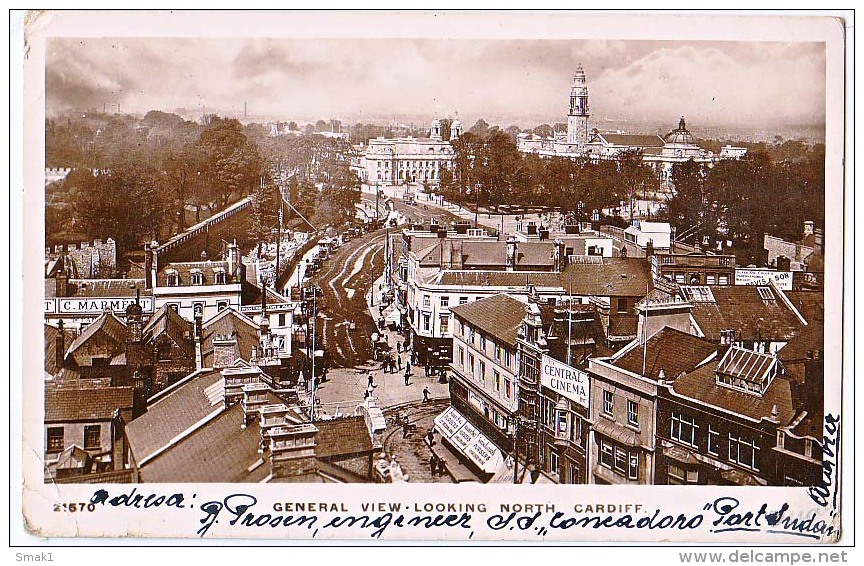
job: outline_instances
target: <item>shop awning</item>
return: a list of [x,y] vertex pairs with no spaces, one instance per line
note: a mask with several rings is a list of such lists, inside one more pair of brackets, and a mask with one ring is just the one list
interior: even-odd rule
[[434,419],[434,427],[452,446],[463,454],[483,471],[491,474],[497,472],[503,463],[503,457],[500,449],[465,418],[461,413],[451,406]]

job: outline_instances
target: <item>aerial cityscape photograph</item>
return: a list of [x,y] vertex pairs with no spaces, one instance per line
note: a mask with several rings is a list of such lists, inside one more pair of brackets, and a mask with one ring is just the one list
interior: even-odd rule
[[808,487],[822,482],[825,416],[826,44],[815,42],[478,38],[241,38],[49,37],[44,72],[44,482],[56,484],[270,483],[698,485]]

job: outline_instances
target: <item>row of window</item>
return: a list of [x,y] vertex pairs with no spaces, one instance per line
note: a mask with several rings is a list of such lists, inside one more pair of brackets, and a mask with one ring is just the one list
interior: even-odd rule
[[[457,350],[457,360],[459,367],[463,368],[475,381],[485,386],[486,384],[486,362],[483,360],[476,360],[476,366],[474,353],[469,352],[467,356],[467,366],[465,363],[465,351],[464,347],[460,345]],[[511,400],[515,399],[515,385],[512,377],[508,374],[502,374],[496,369],[492,369],[492,382],[493,390],[500,395],[502,394],[507,400]]]
[[[52,453],[57,453],[61,452],[66,448],[65,443],[65,430],[63,426],[57,427],[49,427],[47,430],[47,452]],[[101,425],[84,425],[83,446],[85,450],[97,450],[101,448]]]
[[638,480],[639,472],[639,454],[638,450],[628,449],[613,443],[603,437],[598,437],[598,441],[600,450],[600,465],[604,466],[617,474],[625,477],[630,480]]
[[[457,329],[458,333],[463,339],[467,337],[467,342],[485,354],[490,354],[487,350],[487,336],[481,332],[478,332],[474,329],[457,320]],[[514,360],[513,352],[508,348],[495,341],[491,341],[494,346],[492,352],[495,360],[504,366],[510,368]]]
[[[181,279],[179,274],[175,271],[169,271],[166,275],[166,285],[169,287],[176,287],[181,285]],[[205,278],[203,272],[198,271],[190,273],[190,284],[193,286],[201,286],[205,285]],[[223,271],[215,271],[213,278],[213,284],[218,285],[223,285],[227,283],[227,274]]]
[[[450,296],[446,295],[442,295],[440,298],[440,306],[443,308],[448,308],[450,305]],[[423,294],[423,307],[427,308],[431,308],[431,296],[428,294]],[[470,299],[466,296],[460,296],[458,304],[460,305],[467,304]]]
[[[757,438],[747,438],[735,433],[728,433],[728,452],[727,457],[729,461],[753,470],[758,471],[758,455],[760,448]],[[671,415],[670,428],[670,438],[676,441],[691,447],[697,447],[699,426],[696,422],[695,418],[673,411]],[[709,424],[707,432],[707,450],[709,454],[720,458],[721,439],[720,433]]]
[[[698,273],[691,274],[688,282],[687,277],[687,273],[674,271],[666,274],[667,278],[680,284],[699,285],[701,284],[701,279]],[[705,285],[730,285],[730,279],[728,274],[705,273]]]
[[[639,406],[637,402],[627,398],[627,425],[638,428],[639,424],[638,415],[639,417]],[[608,417],[614,418],[614,392],[607,390],[603,390],[603,414]]]

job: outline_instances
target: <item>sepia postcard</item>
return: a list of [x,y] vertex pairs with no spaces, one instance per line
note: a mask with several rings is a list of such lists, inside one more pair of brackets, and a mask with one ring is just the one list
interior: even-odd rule
[[24,21],[23,304],[21,397],[20,508],[11,513],[36,538],[276,539],[293,541],[430,542],[790,544],[849,543],[852,536],[851,487],[851,280],[849,85],[847,43],[852,23],[835,14],[301,11],[255,12],[49,11],[28,13]]

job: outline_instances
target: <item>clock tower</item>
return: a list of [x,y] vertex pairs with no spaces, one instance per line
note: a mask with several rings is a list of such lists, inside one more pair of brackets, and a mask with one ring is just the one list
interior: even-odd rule
[[585,75],[581,62],[574,75],[570,93],[567,132],[567,143],[578,146],[578,151],[583,151],[588,139],[588,123],[589,113],[588,92]]

